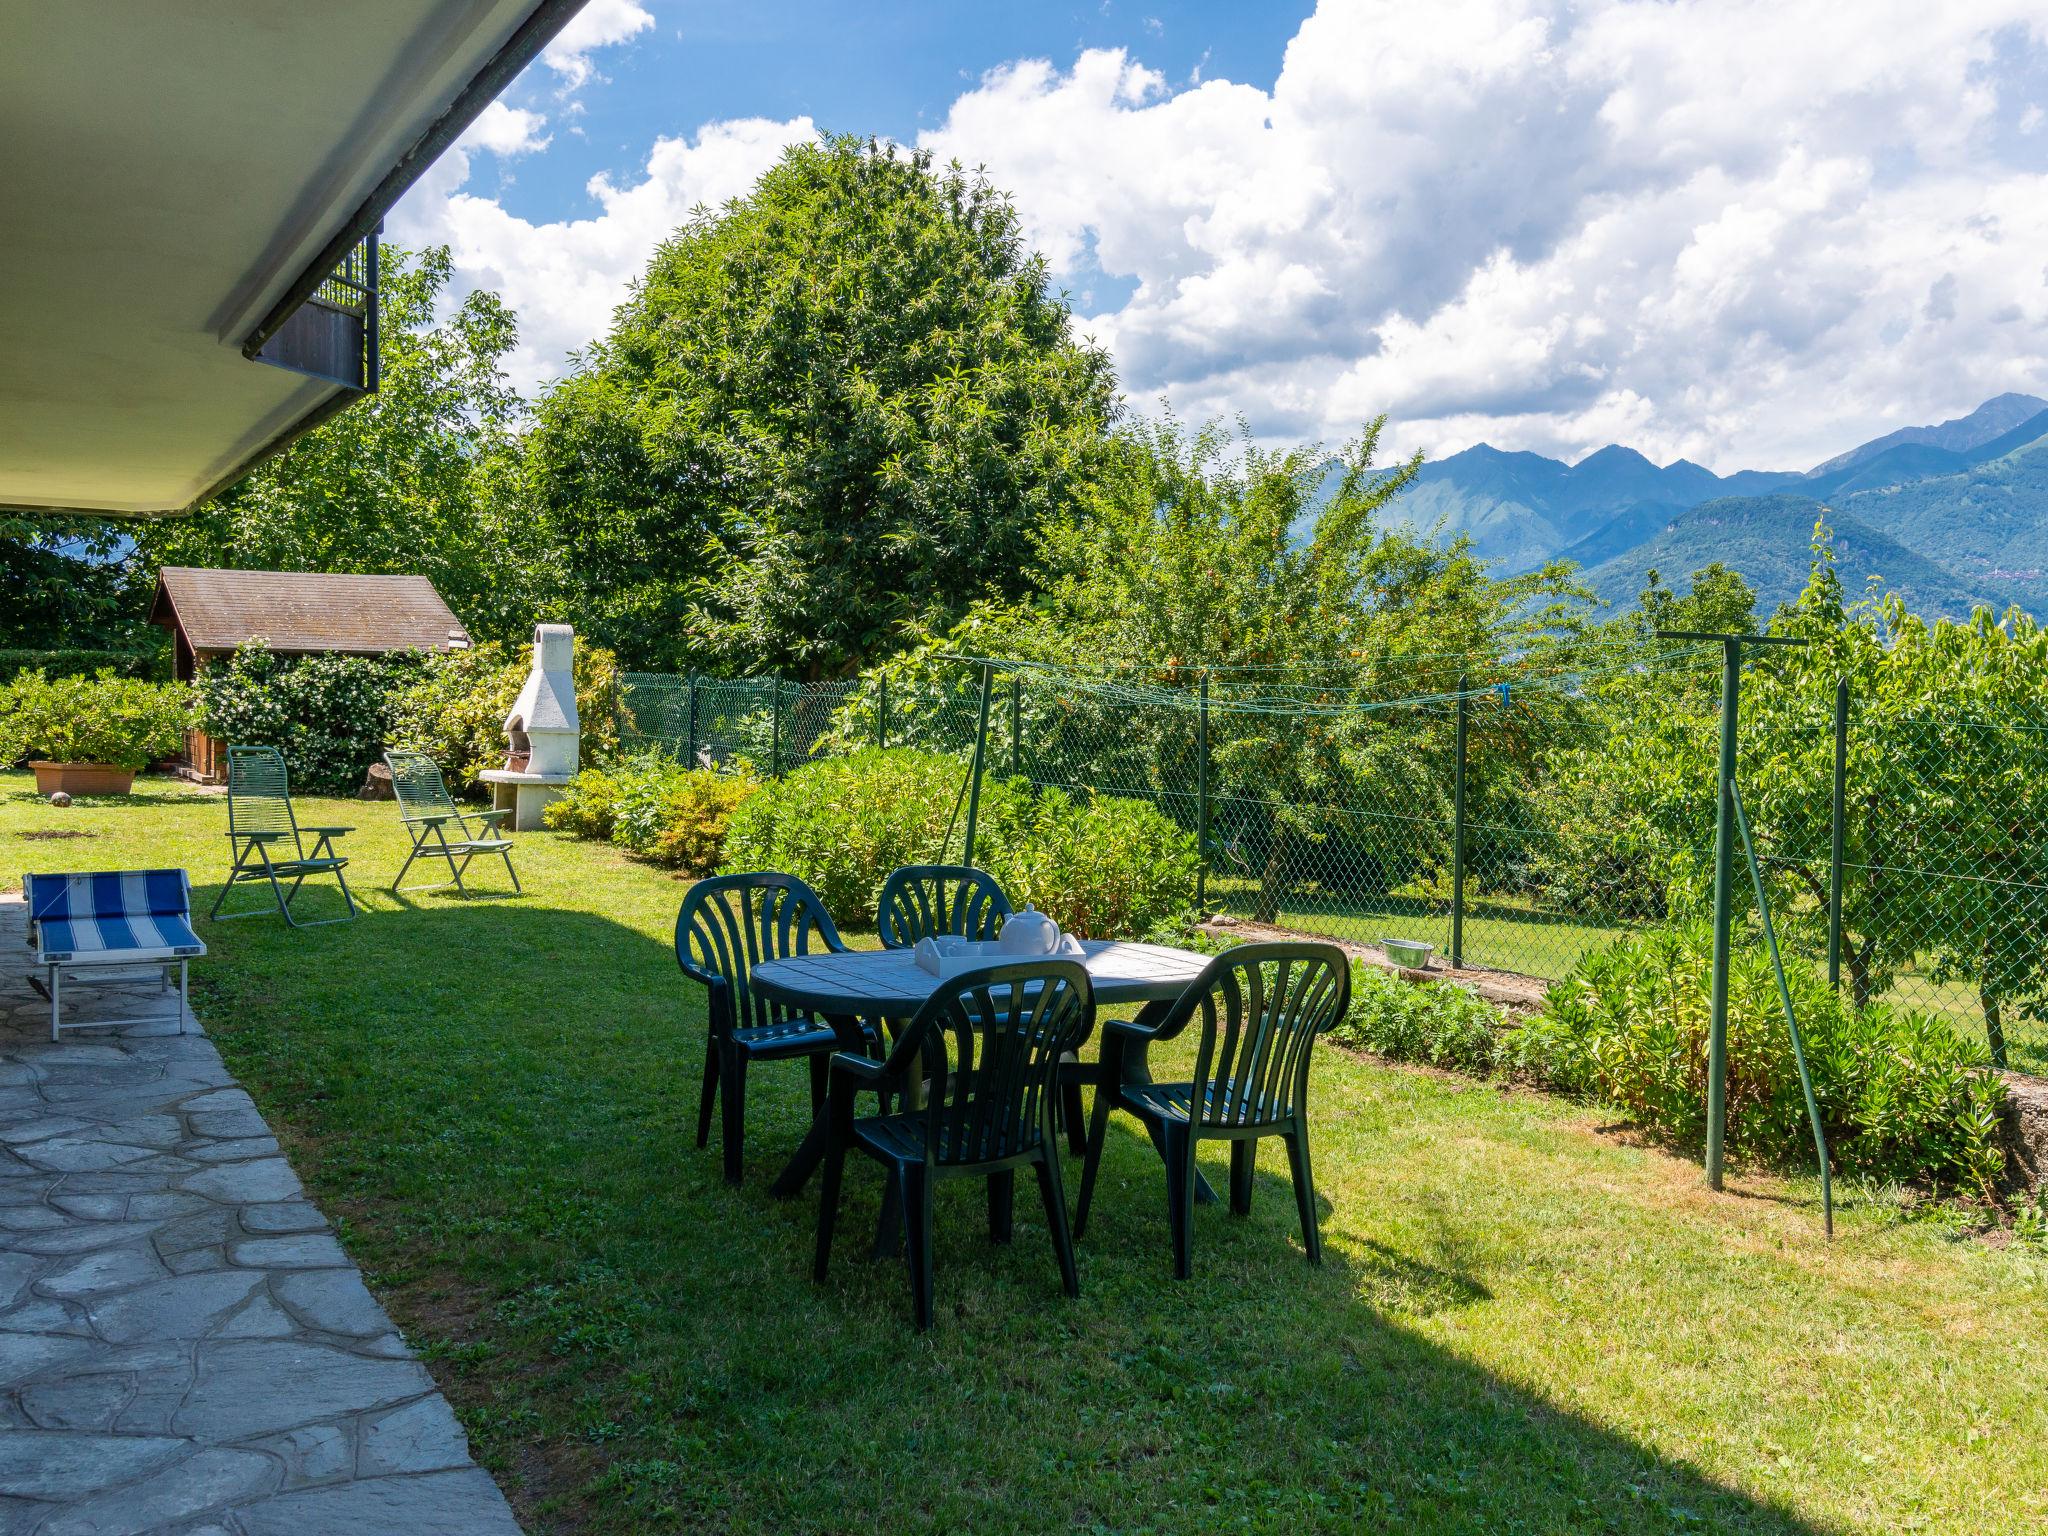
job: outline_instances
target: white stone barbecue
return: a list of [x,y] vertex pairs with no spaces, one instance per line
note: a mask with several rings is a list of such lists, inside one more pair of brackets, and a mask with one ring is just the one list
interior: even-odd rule
[[536,626],[532,668],[503,726],[510,746],[504,768],[484,771],[479,777],[493,785],[494,806],[514,810],[510,826],[517,831],[539,828],[542,810],[578,772],[580,731],[572,672],[574,635],[571,626],[544,624]]

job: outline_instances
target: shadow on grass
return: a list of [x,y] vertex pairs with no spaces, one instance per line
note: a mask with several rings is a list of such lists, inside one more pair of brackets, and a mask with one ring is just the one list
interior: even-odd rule
[[1804,1531],[1816,1528],[1569,1411],[1422,1338],[1413,1320],[1458,1309],[1472,1328],[1528,1326],[1496,1302],[1483,1274],[1372,1234],[1372,1213],[1321,1164],[1327,1262],[1304,1264],[1288,1180],[1262,1171],[1249,1218],[1198,1210],[1193,1280],[1172,1281],[1161,1166],[1142,1135],[1118,1117],[1082,1256],[1082,1299],[1064,1299],[1029,1187],[1019,1190],[1016,1240],[990,1246],[981,1189],[947,1188],[937,1217],[938,1329],[914,1337],[902,1265],[865,1257],[879,1207],[880,1175],[851,1160],[831,1280],[809,1281],[817,1186],[779,1203],[767,1187],[808,1124],[807,1077],[800,1062],[750,1073],[747,1184],[724,1186],[716,1147],[693,1146],[704,1015],[665,942],[607,916],[535,903],[427,903],[308,933],[244,923],[220,943],[200,1010],[396,1315],[434,1361],[481,1451],[530,1520],[547,1529],[1114,1530]]

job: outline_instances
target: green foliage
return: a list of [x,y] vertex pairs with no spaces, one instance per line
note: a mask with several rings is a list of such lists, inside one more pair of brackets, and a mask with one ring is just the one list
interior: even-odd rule
[[760,785],[751,775],[689,768],[657,751],[633,756],[610,768],[583,770],[543,813],[544,825],[588,839],[607,841],[690,876],[707,875],[719,866],[732,816]]
[[[872,926],[881,883],[898,866],[957,859],[963,830],[954,813],[967,771],[958,759],[910,750],[871,748],[811,763],[765,785],[737,811],[727,837],[723,867],[729,872],[778,870],[798,875],[814,888],[836,920],[852,927]],[[993,816],[1022,790],[990,779],[983,787],[982,815]]]
[[1072,336],[1069,312],[1024,244],[1011,204],[980,175],[935,167],[929,154],[842,138],[793,146],[747,197],[695,215],[658,250],[607,335],[543,401],[526,460],[527,490],[551,546],[572,552],[553,599],[594,637],[652,668],[712,664],[748,672],[779,668],[814,676],[844,671],[889,649],[904,623],[948,624],[976,596],[1027,592],[1034,537],[1079,495],[1115,406],[1107,355]]
[[[1841,1168],[1882,1178],[1923,1180],[1989,1194],[2003,1174],[1998,1125],[2004,1091],[1982,1048],[1935,1019],[1897,1013],[1879,1004],[1857,1009],[1807,965],[1792,965],[1787,975],[1832,1156]],[[1703,1138],[1712,941],[1707,927],[1692,925],[1636,936],[1589,957],[1548,993],[1543,1012],[1511,1036],[1513,1065],[1547,1086],[1616,1106],[1645,1128],[1689,1147]],[[1731,1153],[1787,1166],[1811,1159],[1812,1146],[1789,1037],[1767,953],[1751,943],[1734,950],[1729,985],[1727,1144]]]
[[[837,921],[856,927],[872,925],[879,888],[891,871],[905,864],[956,861],[963,855],[964,811],[955,812],[968,769],[958,758],[913,750],[869,748],[811,763],[764,787],[739,809],[727,840],[724,864],[731,871],[774,869],[796,874],[813,886]],[[982,785],[975,859],[1000,880],[1015,903],[1032,902],[1071,930],[1093,937],[1140,936],[1182,919],[1192,902],[1197,861],[1192,837],[1144,801],[1050,791],[1035,795],[1027,783],[988,776]]]
[[709,874],[719,866],[734,815],[759,787],[759,781],[745,773],[730,774],[702,768],[691,768],[653,756],[623,766],[612,840],[621,846],[692,876]]
[[1447,982],[1411,983],[1376,966],[1352,965],[1352,1001],[1349,1013],[1332,1031],[1333,1040],[1400,1061],[1418,1062],[1480,1075],[1491,1075],[1501,1065],[1506,1024],[1502,1011],[1461,986]]
[[610,841],[614,832],[622,787],[621,776],[618,768],[583,768],[576,774],[557,797],[546,805],[542,813],[543,825],[552,830],[564,831],[584,840]]
[[1069,931],[1091,937],[1139,936],[1184,925],[1192,910],[1200,862],[1195,837],[1149,803],[1136,799],[1050,789],[1033,796],[1005,794],[990,799],[985,781],[976,860],[994,874],[1014,903],[1035,905]]
[[[0,512],[0,675],[37,662],[8,665],[9,651],[65,648],[112,653],[99,663],[125,672],[134,653],[161,653],[165,635],[146,622],[151,578],[132,554],[123,555],[124,542],[136,525],[130,520],[84,516],[10,515]],[[52,659],[47,671],[68,670]]]
[[446,310],[440,301],[454,270],[446,247],[412,254],[386,244],[380,249],[380,388],[268,461],[190,517],[149,520],[134,530],[141,557],[151,571],[163,565],[425,575],[477,636],[515,639],[533,624],[539,600],[535,572],[553,563],[532,546],[531,525],[520,515],[514,491],[514,434],[522,407],[502,376],[501,362],[516,340],[515,319],[494,293],[478,288]]
[[148,681],[171,681],[169,649],[160,644],[151,649],[130,651],[62,648],[54,649],[0,649],[0,679],[10,678],[24,671],[39,670],[50,676],[92,676],[108,670],[116,675]]
[[[1969,623],[1924,622],[1895,597],[1847,598],[1827,527],[1815,526],[1811,575],[1798,601],[1773,617],[1768,632],[1807,642],[1761,653],[1744,668],[1739,779],[1747,813],[1765,841],[1761,851],[1779,925],[1791,946],[1815,954],[1825,947],[1834,755],[1832,710],[1837,680],[1847,679],[1852,709],[1846,792],[1843,975],[1854,1004],[1879,998],[1910,968],[1974,989],[1996,1057],[2010,1018],[2048,1018],[2048,922],[2032,902],[2048,881],[2048,633],[2018,609],[1998,620],[1982,609]],[[1549,830],[1540,858],[1548,891],[1565,906],[1646,916],[1699,913],[1710,893],[1719,699],[1713,668],[1702,664],[1686,678],[1657,673],[1612,689],[1606,705],[1616,727],[1561,746],[1542,762],[1534,803]]]
[[96,763],[134,770],[181,751],[192,713],[191,692],[181,685],[151,683],[102,671],[95,676],[52,676],[31,669],[0,686],[0,765],[28,758],[55,762]]
[[[433,656],[392,703],[390,744],[428,753],[437,761],[453,793],[473,789],[481,770],[503,766],[508,748],[503,725],[532,667],[531,656],[522,646],[517,653],[495,641]],[[611,653],[578,639],[572,665],[580,732],[580,763],[603,766],[617,756],[619,671]]]
[[1689,590],[1683,595],[1664,583],[1657,569],[1649,569],[1634,618],[1649,639],[1659,630],[1748,634],[1756,632],[1755,594],[1743,576],[1718,560],[1692,572]]
[[[1375,468],[1381,423],[1372,423],[1333,460],[1318,444],[1276,452],[1213,427],[1191,431],[1171,419],[1123,430],[1076,519],[1048,526],[1041,546],[1050,589],[1030,605],[981,604],[959,625],[871,673],[841,716],[845,740],[871,735],[882,680],[887,677],[890,739],[957,747],[974,675],[946,657],[957,652],[1065,667],[1082,658],[1108,674],[1100,688],[1064,687],[1051,699],[1026,686],[1021,725],[1034,778],[1177,794],[1183,816],[1192,811],[1195,690],[1211,665],[1212,855],[1219,867],[1257,883],[1256,917],[1267,921],[1309,889],[1346,900],[1382,893],[1448,864],[1452,766],[1441,710],[1402,701],[1451,654],[1482,674],[1516,651],[1533,658],[1568,656],[1581,644],[1582,605],[1561,567],[1493,581],[1462,540],[1444,546],[1380,524],[1387,503],[1410,482],[1420,462]],[[1150,690],[1159,708],[1132,707],[1133,690]],[[1367,812],[1385,804],[1401,808],[1398,823]]]
[[294,789],[322,793],[348,793],[359,787],[368,768],[380,758],[391,731],[396,697],[421,673],[424,663],[418,653],[395,653],[377,658],[336,655],[279,656],[257,640],[206,666],[197,680],[202,729],[231,744],[276,746],[284,756]]

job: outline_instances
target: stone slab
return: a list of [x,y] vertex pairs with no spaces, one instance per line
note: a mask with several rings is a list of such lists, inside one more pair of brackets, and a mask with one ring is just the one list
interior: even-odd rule
[[[0,1536],[19,1530],[47,1536],[258,1536],[264,1532],[508,1536],[518,1528],[491,1478],[473,1464],[462,1427],[374,1298],[270,1134],[270,1127],[200,1031],[182,1036],[121,1027],[51,1045],[45,1005],[0,968]],[[22,904],[0,897],[0,952],[22,943]]]

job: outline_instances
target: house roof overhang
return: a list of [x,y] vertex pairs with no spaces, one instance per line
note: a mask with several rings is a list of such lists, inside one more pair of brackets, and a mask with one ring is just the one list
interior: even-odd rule
[[150,515],[185,511],[360,394],[364,383],[253,360],[269,343],[272,360],[306,300],[380,221],[384,212],[581,7],[585,0],[198,0],[151,6],[49,5],[3,0],[8,46],[0,51],[0,144],[6,145],[0,252],[0,508]]

